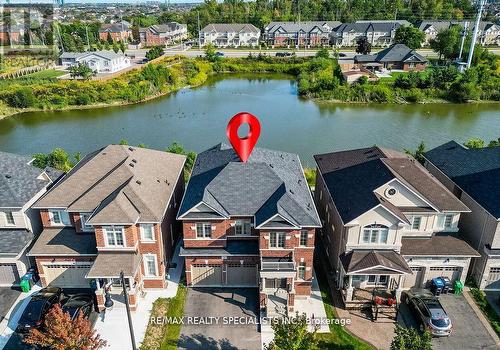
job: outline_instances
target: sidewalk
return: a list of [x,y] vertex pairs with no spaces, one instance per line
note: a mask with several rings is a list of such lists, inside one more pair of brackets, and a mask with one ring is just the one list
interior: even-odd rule
[[[184,259],[179,257],[179,253],[182,241],[177,244],[172,261],[177,264],[176,269],[171,268],[168,272],[167,278],[168,284],[166,288],[161,290],[147,290],[144,298],[139,300],[137,310],[131,313],[135,339],[138,348],[144,338],[154,301],[159,298],[170,298],[176,295],[180,279],[184,266]],[[107,341],[107,350],[127,350],[132,349],[129,332],[127,316],[125,307],[121,308],[115,308],[109,311],[102,312],[99,316],[96,322],[95,327],[96,332],[101,336],[101,338]]]

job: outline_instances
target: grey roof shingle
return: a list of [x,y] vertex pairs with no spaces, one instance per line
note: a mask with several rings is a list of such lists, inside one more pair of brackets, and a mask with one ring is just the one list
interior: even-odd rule
[[429,238],[409,238],[403,237],[402,240],[401,254],[405,256],[449,256],[453,257],[457,256],[478,257],[481,255],[471,247],[468,243],[456,236],[449,234],[445,234],[443,235],[434,235]]
[[339,256],[346,273],[354,273],[358,272],[366,274],[370,268],[379,271],[387,270],[391,271],[395,270],[403,274],[413,273],[404,258],[396,252],[392,250],[354,250],[347,253],[343,253]]
[[201,31],[204,32],[209,32],[214,31],[219,33],[232,32],[247,32],[260,33],[259,29],[253,25],[248,23],[210,23],[204,27]]
[[32,232],[22,229],[12,229],[10,230],[0,229],[0,242],[2,242],[0,246],[0,258],[5,257],[14,257],[20,254],[26,246],[30,243],[34,236]]
[[500,220],[500,147],[490,147],[474,149],[468,149],[454,141],[450,141],[429,151],[424,154],[425,158],[435,166],[449,178],[453,181],[465,192],[496,218]]
[[272,22],[266,26],[265,30],[270,33],[276,32],[280,28],[289,33],[295,33],[301,31],[308,33],[313,29],[317,27],[328,33],[341,25],[341,22],[335,21],[313,21],[291,22]]
[[178,215],[180,217],[201,202],[213,208],[224,216],[255,215],[257,226],[278,213],[299,226],[318,226],[320,222],[309,191],[298,156],[294,154],[260,148],[255,148],[246,164],[241,162],[231,146],[220,144],[201,153],[197,157]]
[[[32,157],[28,157],[4,152],[0,152],[0,207],[9,208],[21,208],[39,192],[44,188],[51,184],[51,182],[59,177],[61,173],[52,169],[41,169],[36,167],[31,164]],[[47,178],[41,175],[46,171]]]
[[375,54],[367,55],[356,55],[354,58],[355,62],[363,63],[366,62],[418,62],[423,63],[427,62],[427,59],[415,51],[403,44],[395,44]]
[[95,233],[77,234],[75,228],[65,227],[63,228],[48,228],[43,230],[30,250],[28,256],[56,256],[63,255],[68,256],[91,255],[97,254]]
[[141,255],[134,252],[100,252],[97,256],[93,264],[86,277],[87,278],[118,278],[123,270],[124,277],[134,277],[141,263]]

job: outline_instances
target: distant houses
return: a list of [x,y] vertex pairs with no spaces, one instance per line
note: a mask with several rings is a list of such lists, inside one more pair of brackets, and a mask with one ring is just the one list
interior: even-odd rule
[[139,29],[139,35],[140,41],[143,46],[150,46],[167,45],[187,38],[187,25],[174,22],[168,22],[170,23],[149,26],[149,27]]
[[199,38],[201,46],[211,44],[217,47],[239,47],[241,46],[254,47],[259,44],[260,36],[260,30],[252,24],[244,23],[240,24],[212,23],[204,27],[200,32],[200,38]]
[[120,21],[122,22],[117,22],[109,24],[102,25],[99,31],[99,39],[102,41],[108,40],[109,36],[113,41],[126,41],[132,38],[132,32],[130,23],[126,21]]
[[334,21],[307,21],[303,22],[272,22],[264,28],[264,39],[267,45],[273,47],[284,47],[307,46],[311,47],[326,46],[330,44],[330,35],[334,29],[340,26],[342,22]]
[[331,43],[335,46],[356,46],[357,40],[361,38],[366,38],[371,45],[374,46],[385,47],[394,44],[394,39],[396,31],[398,28],[404,25],[412,25],[408,22],[403,20],[395,20],[393,21],[359,21],[352,23],[345,23],[336,28],[331,35]]
[[94,51],[92,52],[77,53],[75,52],[65,52],[60,57],[60,65],[68,68],[81,63],[87,66],[97,73],[113,73],[131,66],[131,62],[130,58],[122,54],[119,54],[112,51]]
[[0,25],[0,45],[18,44],[24,41],[24,27],[20,25]]
[[[458,26],[465,27],[465,21],[444,21],[422,21],[418,28],[425,33],[425,38],[424,45],[429,45],[430,41],[436,38],[438,32],[449,28],[453,26]],[[500,45],[500,26],[492,22],[480,22],[478,33],[478,42],[482,45]],[[469,21],[468,26],[468,30],[473,31],[474,23]]]

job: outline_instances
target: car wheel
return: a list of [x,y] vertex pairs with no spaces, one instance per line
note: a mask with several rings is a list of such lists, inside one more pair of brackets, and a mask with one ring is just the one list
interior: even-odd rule
[[423,323],[420,323],[420,327],[419,328],[421,333],[424,333],[425,332],[425,328]]

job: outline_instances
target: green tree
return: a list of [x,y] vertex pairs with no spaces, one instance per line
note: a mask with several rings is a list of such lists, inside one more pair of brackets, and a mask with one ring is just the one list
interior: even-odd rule
[[110,46],[111,45],[115,42],[114,41],[110,33],[108,31],[107,38],[107,42]]
[[196,153],[192,151],[186,151],[181,144],[175,141],[165,150],[168,152],[172,153],[185,155],[187,157],[185,165],[185,180],[187,181],[194,165],[194,164],[196,157]]
[[19,108],[25,108],[34,107],[36,100],[32,90],[27,87],[19,87],[7,96],[7,102],[9,106]]
[[73,79],[80,78],[84,80],[88,80],[93,76],[96,74],[91,68],[82,63],[78,63],[77,65],[74,65],[69,68],[70,75]]
[[129,145],[128,141],[126,139],[122,139],[119,141],[119,145]]
[[498,140],[491,140],[488,145],[488,147],[496,147],[500,146],[500,138],[496,139]]
[[124,42],[122,40],[119,45],[119,48],[122,53],[125,53],[126,47]]
[[439,59],[445,58],[450,60],[456,58],[459,49],[461,32],[461,27],[454,25],[447,29],[442,30],[437,34],[435,39],[431,39],[429,43],[431,48],[439,54]]
[[356,52],[363,55],[369,54],[371,51],[371,45],[368,41],[366,37],[361,37],[357,39],[356,45]]
[[315,57],[329,59],[330,57],[330,53],[328,49],[329,48],[321,48],[316,52]]
[[120,49],[118,44],[117,42],[113,42],[112,47],[113,51],[116,53],[118,53]]
[[164,53],[164,51],[162,47],[160,46],[156,46],[152,48],[146,53],[146,58],[151,61],[163,55]]
[[33,165],[39,168],[43,169],[47,167],[51,167],[63,171],[69,171],[73,167],[80,157],[79,153],[75,154],[72,159],[65,150],[60,148],[56,148],[51,152],[47,154],[42,153],[38,153],[33,155],[34,158]]
[[410,151],[412,150],[405,149],[405,153],[410,155],[422,164],[423,164],[425,160],[424,158],[424,154],[426,150],[426,147],[424,141],[421,141],[421,142],[417,147],[415,151]]
[[307,318],[306,314],[299,315],[297,312],[292,322],[286,319],[279,319],[271,325],[275,335],[274,340],[269,345],[264,347],[267,350],[288,350],[292,349],[297,350],[310,350],[317,349],[318,342],[315,336],[316,330],[313,332],[309,332]]
[[430,334],[426,331],[421,335],[416,329],[412,328],[406,328],[396,325],[395,332],[395,336],[392,341],[390,348],[390,350],[432,350],[432,339]]
[[472,138],[463,144],[463,145],[468,148],[484,148],[485,146],[485,141],[479,138]]
[[212,44],[209,44],[205,46],[205,58],[211,62],[213,62],[217,61],[219,57],[217,56],[215,48]]
[[396,31],[394,41],[396,43],[404,44],[405,45],[412,49],[420,48],[425,39],[425,35],[422,31],[415,27],[411,26],[400,26]]

